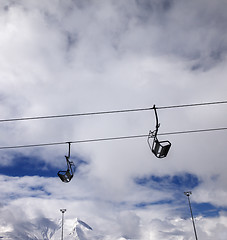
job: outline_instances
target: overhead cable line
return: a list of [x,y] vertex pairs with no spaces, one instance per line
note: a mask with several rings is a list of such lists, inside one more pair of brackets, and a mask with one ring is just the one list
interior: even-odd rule
[[186,104],[178,105],[166,106],[156,107],[156,109],[165,109],[178,108],[193,107],[201,106],[210,105],[225,104],[227,103],[227,101],[218,101],[214,102],[210,102],[202,103]]
[[[149,111],[154,109],[154,107],[146,107],[148,108],[144,108],[124,109],[120,110],[100,111],[94,112],[76,113],[68,114],[54,115],[38,116],[30,117],[12,118],[4,119],[0,119],[0,123],[3,122],[25,121],[32,120],[52,119],[57,118],[77,117],[85,116],[98,115],[112,114],[125,113],[132,112]],[[157,107],[156,105],[156,109],[168,109],[177,108],[194,107],[201,106],[210,105],[227,104],[227,101],[218,101],[214,102],[199,103],[191,104],[176,105],[168,106],[163,106]]]
[[[20,145],[10,146],[0,147],[0,150],[15,149],[21,148],[40,147],[48,146],[59,145],[68,144],[69,142],[72,144],[87,143],[92,142],[111,141],[118,140],[131,139],[142,138],[146,138],[150,135],[146,134],[142,134],[138,135],[122,136],[114,137],[100,138],[88,139],[71,141],[63,142],[42,143],[36,144]],[[220,131],[227,130],[227,127],[219,127],[221,128],[216,128],[204,129],[192,130],[180,131],[161,133],[157,135],[174,135],[185,134],[198,133],[205,132]]]
[[84,116],[97,115],[111,114],[122,113],[128,112],[145,111],[151,110],[154,108],[150,107],[152,108],[148,108],[130,109],[121,110],[103,111],[95,112],[77,113],[70,114],[54,115],[45,116],[27,117],[18,118],[4,119],[0,119],[0,122],[7,122],[18,121],[35,120],[47,119],[56,118],[76,117]]

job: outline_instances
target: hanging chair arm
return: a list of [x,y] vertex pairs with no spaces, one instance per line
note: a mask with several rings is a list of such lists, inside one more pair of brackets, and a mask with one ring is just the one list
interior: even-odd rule
[[72,142],[68,142],[69,148],[68,152],[68,156],[64,156],[67,158],[67,162],[70,157],[71,143]]
[[70,167],[70,159],[69,161],[70,156],[71,144],[71,142],[68,142],[69,147],[68,152],[68,156],[65,156],[67,165],[67,169],[71,168]]
[[154,113],[155,111],[156,125],[156,130],[154,131],[154,135],[156,138],[158,131],[159,126],[160,128],[160,123],[158,121],[158,116],[157,111],[155,105],[153,105]]

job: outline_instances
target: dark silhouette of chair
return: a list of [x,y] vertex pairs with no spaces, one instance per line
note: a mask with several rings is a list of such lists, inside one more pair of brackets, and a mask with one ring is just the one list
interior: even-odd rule
[[166,157],[171,146],[171,143],[168,141],[158,141],[158,139],[154,139],[152,146],[152,151],[155,155],[156,157],[161,158],[162,158]]
[[68,160],[66,156],[67,166],[67,170],[65,171],[59,171],[58,174],[59,178],[64,182],[70,182],[74,175],[75,170],[75,166],[73,162]]
[[69,161],[70,155],[70,142],[69,144],[69,151],[68,156],[65,156],[67,165],[67,170],[65,171],[60,171],[57,173],[59,177],[62,181],[63,182],[68,183],[66,182],[70,182],[74,175],[75,171],[75,169],[76,169],[74,164],[73,161]]
[[[148,137],[147,141],[148,141],[149,146],[151,150],[157,158],[162,158],[166,157],[168,153],[171,146],[171,144],[168,140],[164,141],[159,141],[157,137],[158,133],[158,128],[160,127],[160,123],[158,123],[158,118],[156,108],[154,104],[153,108],[155,112],[156,122],[156,129],[154,131],[150,131]],[[151,146],[150,139],[153,138],[153,142]]]

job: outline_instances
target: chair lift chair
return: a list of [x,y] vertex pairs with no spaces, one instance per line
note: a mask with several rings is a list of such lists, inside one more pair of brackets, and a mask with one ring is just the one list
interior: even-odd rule
[[68,183],[66,182],[70,182],[74,175],[75,171],[75,166],[73,162],[74,161],[71,161],[69,160],[70,156],[70,142],[69,144],[69,151],[68,156],[65,156],[67,165],[67,170],[65,171],[60,171],[57,173],[59,177],[62,181],[63,182]]
[[[156,129],[154,131],[150,131],[148,137],[147,141],[148,141],[149,146],[151,150],[157,158],[162,158],[166,157],[171,146],[171,144],[168,140],[164,141],[159,141],[157,137],[158,131],[159,126],[160,128],[160,123],[158,123],[158,117],[155,105],[154,104],[153,108],[155,112],[156,122]],[[153,138],[153,142],[151,146],[150,139]]]

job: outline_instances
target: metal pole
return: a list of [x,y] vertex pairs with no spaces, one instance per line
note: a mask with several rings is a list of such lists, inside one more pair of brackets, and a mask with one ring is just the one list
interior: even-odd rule
[[62,213],[62,231],[61,240],[63,240],[63,232],[64,218],[64,214],[66,211],[66,209],[60,209],[60,210]]
[[198,240],[197,236],[196,229],[193,216],[191,205],[189,196],[193,193],[190,191],[188,192],[184,192],[184,193],[188,198],[189,205],[192,219],[193,226],[195,235],[195,239]]

